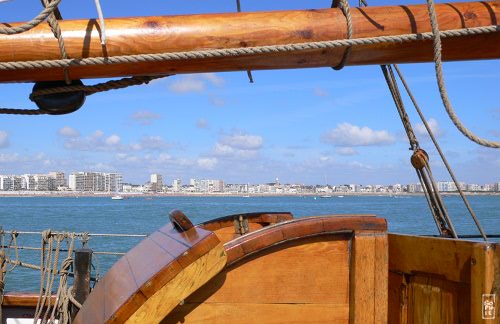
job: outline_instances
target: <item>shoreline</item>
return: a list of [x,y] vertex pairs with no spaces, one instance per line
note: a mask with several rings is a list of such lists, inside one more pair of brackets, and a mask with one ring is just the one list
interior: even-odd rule
[[[325,199],[342,198],[346,196],[371,196],[396,197],[402,197],[423,196],[423,193],[414,193],[366,192],[343,192],[324,194],[326,193],[302,193],[298,194],[286,193],[258,193],[254,194],[214,193],[126,193],[122,192],[118,193],[101,192],[58,192],[42,191],[38,192],[21,191],[17,192],[0,192],[0,198],[17,197],[36,197],[59,198],[99,197],[105,197],[110,198],[117,195],[123,196],[125,198],[150,198],[155,197],[159,198],[164,197],[237,197],[244,198],[267,197],[315,197]],[[500,192],[465,192],[465,196],[500,196]],[[459,196],[459,192],[441,192],[441,196]],[[326,195],[329,197],[321,197]]]

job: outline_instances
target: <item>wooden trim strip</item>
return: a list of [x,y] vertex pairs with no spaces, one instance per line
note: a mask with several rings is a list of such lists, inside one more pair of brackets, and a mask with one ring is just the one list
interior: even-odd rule
[[[38,292],[5,292],[2,305],[4,307],[36,307],[37,305],[39,294]],[[51,295],[51,305],[55,304],[56,299],[55,295]]]

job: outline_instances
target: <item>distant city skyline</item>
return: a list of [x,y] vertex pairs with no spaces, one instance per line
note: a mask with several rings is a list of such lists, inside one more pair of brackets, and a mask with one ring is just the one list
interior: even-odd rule
[[[212,193],[280,193],[288,194],[305,193],[362,192],[424,192],[420,183],[394,183],[390,184],[370,183],[328,183],[318,184],[286,183],[280,182],[279,178],[262,183],[227,183],[224,179],[190,178],[188,182],[184,182],[180,179],[172,179],[171,184],[165,183],[162,174],[150,174],[149,178],[140,183],[128,183],[124,181],[122,173],[91,172],[79,171],[66,174],[60,171],[53,171],[47,174],[0,175],[0,191],[64,191],[87,192],[162,192],[185,193],[195,192]],[[471,183],[459,182],[460,189],[464,191],[477,192],[500,192],[500,181],[486,183]],[[457,192],[457,185],[451,181],[437,181],[437,189],[442,192]]]

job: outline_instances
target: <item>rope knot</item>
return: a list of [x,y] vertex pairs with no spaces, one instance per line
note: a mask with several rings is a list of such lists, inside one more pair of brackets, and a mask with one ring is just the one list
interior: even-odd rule
[[43,242],[48,242],[52,235],[52,233],[50,229],[42,231],[42,234],[41,234]]

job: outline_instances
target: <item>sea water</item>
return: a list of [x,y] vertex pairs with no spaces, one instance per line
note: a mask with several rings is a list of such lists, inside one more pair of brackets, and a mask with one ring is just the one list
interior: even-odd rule
[[[196,224],[210,219],[232,214],[251,212],[292,212],[295,217],[331,214],[373,214],[387,219],[389,231],[408,234],[437,235],[437,230],[424,196],[351,196],[324,198],[311,196],[273,197],[227,197],[209,196],[203,197],[183,196],[179,197],[132,197],[122,200],[113,200],[109,197],[0,197],[0,224],[6,232],[11,230],[40,232],[44,230],[98,233],[103,234],[150,234],[168,222],[168,212],[174,209],[180,209]],[[476,195],[468,199],[487,234],[500,234],[500,196],[490,196]],[[444,196],[444,200],[458,234],[479,234],[459,196]],[[35,291],[39,289],[39,273],[33,270],[17,267],[13,271],[9,272],[6,279],[6,291],[13,290]],[[98,252],[126,252],[143,238],[131,237],[91,237],[89,247]],[[98,275],[102,276],[120,256],[96,254],[93,260],[93,276]],[[40,247],[40,235],[19,234],[18,246]],[[40,252],[31,250],[19,250],[19,260],[40,265]],[[11,236],[7,233],[5,237],[5,244],[9,243]],[[15,259],[14,251],[10,250],[10,258]],[[82,244],[77,242],[76,248]]]

